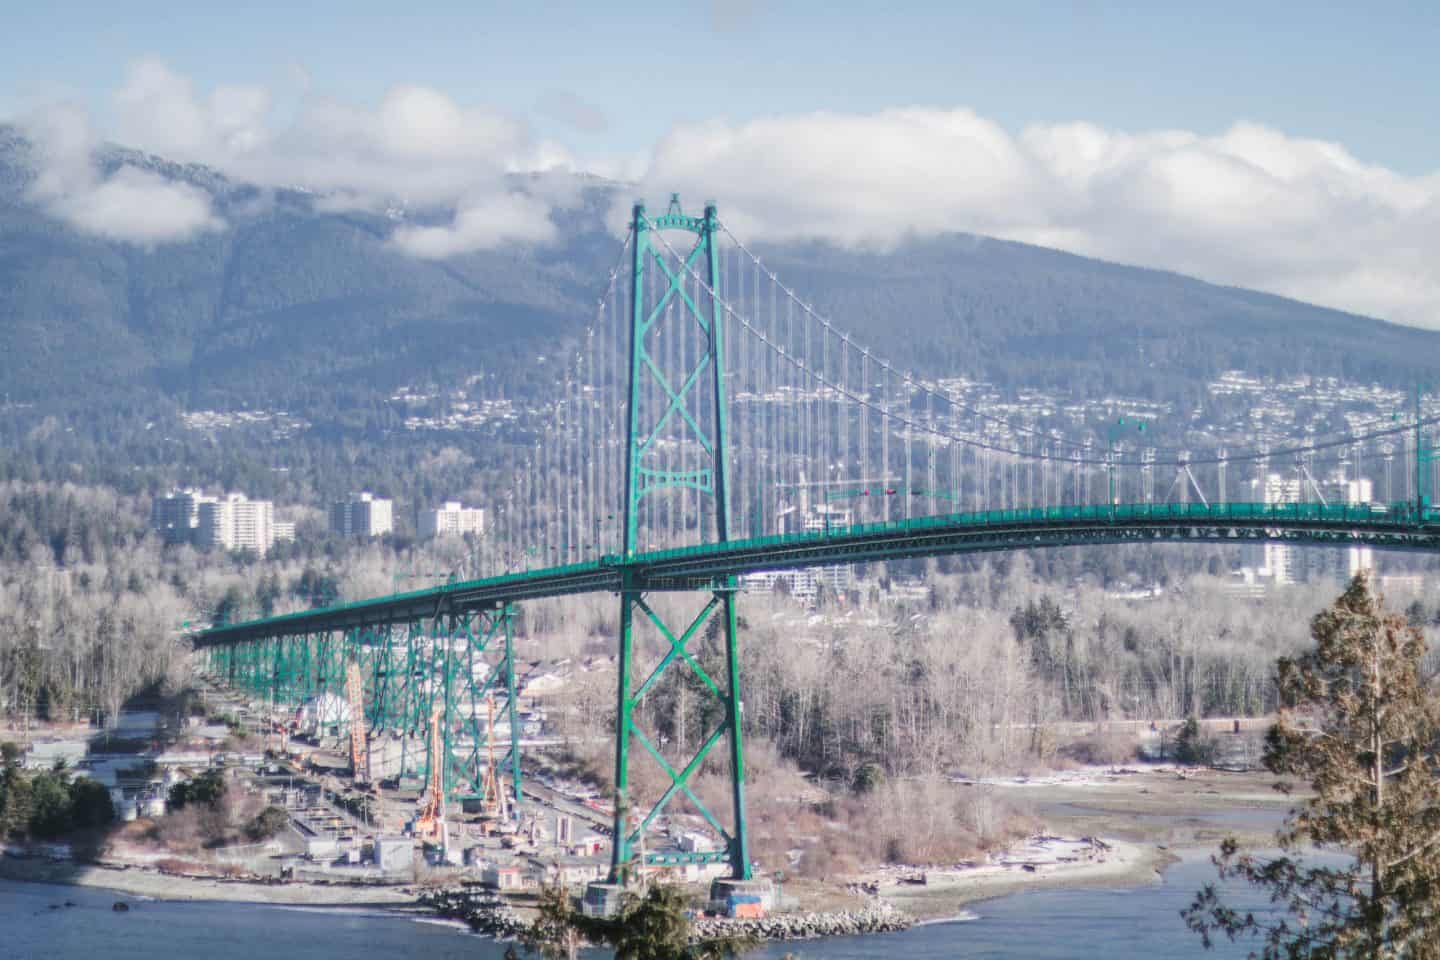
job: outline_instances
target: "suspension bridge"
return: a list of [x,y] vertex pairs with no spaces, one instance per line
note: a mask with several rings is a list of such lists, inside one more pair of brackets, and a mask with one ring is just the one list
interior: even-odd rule
[[[514,804],[523,803],[513,619],[524,602],[589,592],[617,595],[612,882],[622,882],[638,856],[652,864],[723,863],[738,881],[752,876],[746,826],[739,604],[748,575],[990,551],[1157,542],[1292,543],[1440,551],[1440,517],[1428,503],[1437,467],[1426,432],[1440,419],[1426,414],[1418,393],[1410,414],[1350,423],[1334,434],[1268,438],[1253,445],[1161,446],[1143,420],[1119,411],[1101,424],[1057,425],[989,413],[962,381],[927,380],[901,370],[839,329],[784,282],[722,223],[714,205],[693,216],[674,197],[663,215],[636,204],[620,256],[588,326],[563,357],[564,375],[533,438],[507,454],[515,483],[493,507],[478,579],[280,616],[216,626],[193,636],[214,675],[260,699],[295,705],[326,691],[340,692],[359,667],[368,730],[417,733],[437,718],[444,748],[415,755],[451,794],[474,794],[491,775],[486,705],[503,696],[510,732],[505,758]],[[712,699],[711,728],[687,756],[639,723],[639,708],[664,675],[687,670]],[[646,832],[676,803],[703,817],[721,841],[719,850],[686,852],[645,847]],[[703,803],[693,786],[706,761],[729,777],[726,804]],[[636,762],[656,763],[669,784],[656,796],[635,796],[630,775]],[[693,612],[677,620],[661,593],[693,597]],[[697,650],[704,641],[715,647],[707,668]]]

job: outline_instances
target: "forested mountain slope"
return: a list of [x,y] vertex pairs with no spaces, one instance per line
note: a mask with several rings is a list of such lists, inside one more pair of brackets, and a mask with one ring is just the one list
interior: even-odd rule
[[[445,382],[483,369],[521,400],[541,374],[527,361],[583,327],[617,253],[616,225],[604,221],[624,187],[587,179],[554,247],[516,247],[435,261],[412,258],[389,242],[396,220],[380,215],[326,212],[310,193],[247,187],[206,168],[180,165],[116,148],[105,153],[104,165],[132,164],[207,190],[227,227],[185,242],[146,247],[83,235],[48,216],[30,199],[31,151],[14,131],[0,130],[0,388],[13,400],[82,409],[124,397],[126,404],[228,409],[248,405],[287,409],[321,421],[329,411],[377,405],[400,383]],[[1403,384],[1421,375],[1440,335],[1157,271],[1121,266],[1016,243],[953,235],[907,242],[885,252],[848,251],[817,243],[774,248],[753,237],[769,265],[857,339],[924,374],[967,375],[1009,386],[1060,387],[1091,396],[1116,391],[1184,402],[1220,370],[1240,369],[1267,376],[1307,373]]]

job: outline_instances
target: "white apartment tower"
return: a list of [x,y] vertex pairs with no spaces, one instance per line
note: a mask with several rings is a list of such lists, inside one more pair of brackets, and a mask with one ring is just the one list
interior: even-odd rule
[[480,508],[467,508],[457,501],[446,501],[442,507],[420,512],[417,525],[419,537],[429,537],[472,534],[478,536],[484,533],[484,510]]
[[387,498],[378,498],[367,492],[352,494],[347,500],[335,502],[332,506],[330,518],[330,531],[343,536],[377,537],[393,531],[393,501]]
[[227,550],[249,550],[263,557],[275,543],[275,526],[273,502],[265,500],[249,500],[244,494],[232,493],[220,498],[207,498],[199,504],[195,541],[201,548],[219,548]]
[[[1267,542],[1263,546],[1263,559],[1260,575],[1272,577],[1275,584],[1288,584],[1303,581],[1310,575],[1332,575],[1346,583],[1362,570],[1373,572],[1375,566],[1372,547],[1357,545],[1345,547],[1342,552],[1313,550],[1302,551],[1292,544]],[[1287,478],[1277,473],[1271,473],[1263,481],[1263,501],[1267,504],[1302,501],[1301,481],[1295,478]],[[1371,479],[1363,478],[1339,483],[1339,491],[1347,505],[1356,506],[1373,502],[1373,485]]]
[[[1270,576],[1275,584],[1293,584],[1305,579],[1299,552],[1293,544],[1287,543],[1266,542],[1263,546],[1263,563],[1261,574]],[[1287,478],[1278,473],[1270,473],[1263,480],[1263,502],[1267,504],[1300,502],[1301,498],[1301,487],[1299,478]]]
[[[1366,545],[1353,545],[1346,548],[1344,564],[1340,565],[1336,572],[1346,583],[1362,571],[1373,574],[1375,567],[1372,547]],[[1352,506],[1368,504],[1373,502],[1373,484],[1369,478],[1346,481],[1345,487],[1346,503]]]

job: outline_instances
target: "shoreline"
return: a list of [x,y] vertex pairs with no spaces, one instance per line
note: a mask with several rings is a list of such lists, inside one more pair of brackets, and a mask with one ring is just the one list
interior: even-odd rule
[[[1250,846],[1269,837],[1268,820],[1276,821],[1293,799],[1278,802],[1263,786],[1265,777],[1218,772],[1094,771],[1065,783],[1049,783],[1039,797],[1033,779],[1023,784],[985,786],[1010,801],[1034,799],[1033,814],[1044,823],[1044,832],[990,862],[942,867],[886,867],[866,870],[845,887],[808,883],[795,914],[824,914],[837,908],[836,893],[850,904],[840,909],[892,908],[916,924],[965,921],[974,905],[1028,891],[1106,887],[1125,889],[1160,882],[1167,867],[1181,860],[1176,851],[1213,850],[1223,835],[1233,834]],[[90,864],[0,855],[0,879],[105,889],[120,895],[171,901],[249,903],[266,905],[384,910],[398,915],[436,916],[419,901],[426,888],[413,884],[369,886],[296,882],[273,884],[169,875],[141,865]],[[903,877],[924,874],[924,884],[902,882]],[[853,892],[860,883],[870,888],[867,895]],[[1265,826],[1254,816],[1263,810]]]
[[[269,884],[167,875],[146,868],[0,856],[0,880],[102,889],[120,896],[177,902],[205,902],[386,910],[397,914],[434,915],[413,887],[320,885],[304,883]],[[887,884],[876,899],[889,904],[918,924],[964,920],[966,906],[1033,889],[1078,888],[1109,885],[1138,886],[1157,879],[1163,869],[1178,859],[1161,847],[1106,840],[1113,852],[1105,861],[1081,864],[1058,864],[1032,874],[1005,866],[976,867],[969,870],[929,870],[930,883],[919,889]]]
[[924,886],[881,885],[881,896],[919,921],[942,918],[988,900],[1039,889],[1131,888],[1162,882],[1166,870],[1192,853],[1214,853],[1223,837],[1233,836],[1244,846],[1273,846],[1273,832],[1288,810],[1305,799],[1303,793],[1283,797],[1272,789],[1277,778],[1265,772],[1130,765],[1097,766],[1032,777],[994,778],[974,785],[1025,809],[1044,824],[1045,831],[1069,837],[1097,837],[1112,849],[1105,861],[1056,865],[1037,861],[1036,871],[1015,873],[989,864],[965,870],[911,870],[932,880]]
[[368,887],[311,884],[302,882],[274,884],[174,876],[137,866],[123,866],[0,856],[0,879],[108,890],[119,895],[177,902],[219,902],[295,906],[312,906],[395,909],[416,906],[416,896],[411,888],[378,886]]
[[969,909],[985,902],[1035,890],[1103,888],[1126,889],[1159,882],[1165,870],[1180,859],[1166,848],[1156,845],[1108,839],[1103,841],[1111,847],[1111,854],[1103,861],[1081,864],[1060,864],[1030,872],[995,866],[977,867],[966,870],[927,870],[927,883],[924,887],[882,886],[879,898],[912,918],[916,924],[967,921]]

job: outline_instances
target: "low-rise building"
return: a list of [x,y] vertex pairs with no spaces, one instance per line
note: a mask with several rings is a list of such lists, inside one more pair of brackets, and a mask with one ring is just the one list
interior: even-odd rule
[[545,882],[556,883],[566,886],[573,886],[600,880],[608,874],[609,864],[604,858],[594,857],[562,856],[557,858],[541,860],[537,859],[531,860],[531,871],[542,878]]
[[520,890],[533,885],[533,873],[520,863],[507,863],[503,864],[491,862],[485,864],[481,869],[481,883],[502,892]]
[[414,860],[414,843],[409,837],[377,837],[373,845],[375,864],[383,870],[393,870],[412,867]]

